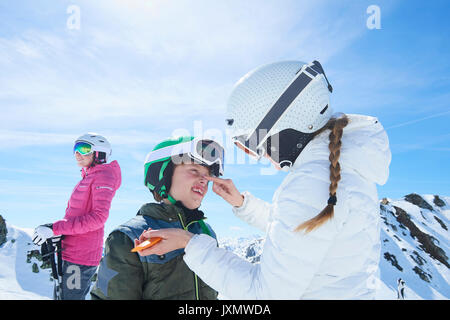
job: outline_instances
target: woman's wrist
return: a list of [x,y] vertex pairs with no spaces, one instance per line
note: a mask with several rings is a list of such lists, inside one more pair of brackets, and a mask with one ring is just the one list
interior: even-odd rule
[[183,237],[182,246],[182,248],[185,248],[193,236],[193,234],[191,232],[187,231],[185,231],[185,233]]
[[242,206],[244,202],[244,197],[241,193],[240,196],[240,197],[238,200],[237,199],[233,205],[232,203],[233,207],[238,208]]

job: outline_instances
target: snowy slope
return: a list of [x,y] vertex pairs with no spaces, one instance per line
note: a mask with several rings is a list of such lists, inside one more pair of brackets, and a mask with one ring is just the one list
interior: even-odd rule
[[450,299],[450,267],[448,259],[450,255],[449,219],[450,209],[450,197],[437,197],[430,195],[422,195],[411,194],[400,200],[384,199],[380,205],[380,211],[384,224],[381,232],[382,250],[380,262],[381,280],[394,291],[397,287],[396,280],[401,277],[406,283],[407,287],[405,291],[407,298],[416,299]]
[[[449,233],[450,197],[436,197],[432,195],[421,195],[410,194],[399,200],[384,199],[380,201],[381,235],[382,247],[379,266],[380,270],[380,280],[374,281],[374,285],[377,289],[377,299],[389,300],[397,298],[397,279],[401,278],[406,282],[405,299],[450,299],[450,268],[448,260],[450,253],[449,245],[450,241]],[[249,237],[236,239],[224,238],[219,240],[219,245],[254,263],[258,263],[263,248],[264,240],[259,237]]]
[[40,270],[37,274],[32,271],[33,262],[37,264],[37,266],[41,266],[42,262],[38,261],[35,257],[30,258],[27,264],[27,253],[32,250],[39,250],[39,247],[35,246],[31,241],[32,229],[23,229],[11,226],[6,222],[7,230],[7,237],[6,242],[0,248],[0,299],[4,300],[29,299],[51,299],[52,295],[53,285],[49,269]]
[[[380,258],[380,280],[376,281],[377,299],[397,299],[397,279],[401,278],[406,281],[405,299],[450,299],[450,268],[448,258],[450,254],[450,234],[448,230],[450,226],[450,197],[438,197],[431,195],[421,195],[410,194],[399,200],[386,199],[380,200],[381,234],[382,248]],[[53,283],[50,279],[50,269],[39,269],[38,274],[32,271],[33,262],[41,267],[42,263],[33,257],[27,263],[27,252],[40,249],[32,244],[31,239],[32,230],[14,227],[7,224],[8,233],[6,243],[0,246],[0,299],[48,299],[52,297]],[[219,245],[254,263],[258,263],[264,243],[264,239],[258,236],[237,238],[219,238]],[[220,299],[227,298],[219,294]]]

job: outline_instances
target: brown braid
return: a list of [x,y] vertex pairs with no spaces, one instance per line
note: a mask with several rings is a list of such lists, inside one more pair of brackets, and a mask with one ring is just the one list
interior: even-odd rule
[[330,153],[329,157],[330,163],[330,182],[329,191],[330,199],[328,204],[318,215],[296,227],[295,231],[297,232],[303,230],[308,233],[317,228],[333,217],[334,213],[334,206],[336,199],[336,193],[339,182],[341,178],[340,172],[341,168],[339,163],[340,151],[342,145],[341,140],[343,133],[343,128],[348,124],[349,120],[347,116],[345,114],[339,118],[331,118],[324,127],[316,132],[315,136],[328,129],[331,130],[329,137],[329,147]]

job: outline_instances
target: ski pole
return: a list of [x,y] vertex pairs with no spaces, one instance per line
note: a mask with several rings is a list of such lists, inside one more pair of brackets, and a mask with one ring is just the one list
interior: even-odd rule
[[58,283],[57,285],[58,280],[58,276],[57,271],[55,260],[55,248],[53,244],[53,240],[50,238],[51,239],[47,239],[47,248],[48,252],[46,256],[48,255],[50,260],[52,272],[52,276],[55,282],[54,287],[55,285],[55,300],[59,300]]
[[57,252],[57,265],[58,283],[58,287],[59,293],[58,293],[60,300],[62,297],[62,277],[63,273],[62,268],[62,247],[61,236],[56,243]]

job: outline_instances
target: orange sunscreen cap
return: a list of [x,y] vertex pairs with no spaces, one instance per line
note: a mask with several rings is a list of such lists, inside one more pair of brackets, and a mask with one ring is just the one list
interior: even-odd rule
[[131,252],[135,252],[144,250],[145,249],[149,248],[162,240],[162,238],[158,237],[153,237],[155,238],[150,238],[150,239],[143,242],[131,250]]

